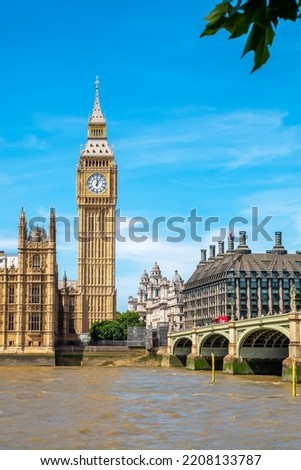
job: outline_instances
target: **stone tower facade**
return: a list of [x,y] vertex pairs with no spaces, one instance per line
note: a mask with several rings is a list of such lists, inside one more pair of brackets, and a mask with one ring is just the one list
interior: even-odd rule
[[22,209],[19,220],[18,247],[18,256],[6,256],[4,252],[0,252],[0,351],[9,353],[28,352],[49,353],[53,351],[57,330],[58,291],[57,286],[58,280],[56,258],[56,229],[54,208],[50,210],[48,235],[44,229],[34,225],[28,229],[24,210]]
[[101,109],[99,99],[98,80],[96,80],[95,97],[93,111],[88,123],[88,132],[86,144],[80,155],[79,163],[77,169],[77,199],[79,223],[78,228],[78,285],[81,295],[82,321],[81,331],[86,333],[95,321],[110,320],[114,318],[116,307],[115,276],[115,212],[117,192],[117,170],[113,152],[108,143],[107,139],[106,122]]

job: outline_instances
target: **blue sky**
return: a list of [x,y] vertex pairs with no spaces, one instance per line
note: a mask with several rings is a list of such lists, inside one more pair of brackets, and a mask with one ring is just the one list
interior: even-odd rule
[[[249,247],[256,252],[272,248],[273,242],[254,230],[254,206],[260,222],[270,216],[264,228],[272,240],[277,229],[283,232],[283,244],[290,252],[301,248],[301,224],[300,220],[301,118],[299,96],[301,77],[301,24],[281,23],[271,50],[271,60],[261,69],[251,75],[252,53],[240,60],[245,38],[229,41],[224,31],[214,37],[198,39],[205,24],[204,17],[217,2],[209,0],[155,0],[151,2],[111,0],[71,1],[67,0],[46,2],[18,0],[2,4],[0,18],[0,43],[2,68],[0,94],[0,155],[1,163],[0,186],[1,215],[0,224],[0,248],[15,254],[17,247],[17,228],[20,209],[23,205],[28,219],[47,216],[51,206],[55,207],[57,216],[73,221],[76,216],[75,176],[80,147],[86,140],[87,121],[93,105],[95,76],[99,75],[101,104],[107,119],[109,142],[114,147],[118,170],[118,208],[125,219],[120,228],[124,241],[117,242],[117,268],[118,310],[126,310],[128,295],[136,295],[140,276],[157,261],[164,275],[170,278],[176,268],[186,281],[198,264],[200,249],[209,247],[233,217],[239,217],[235,232],[247,230]],[[77,249],[73,235],[67,243],[62,223],[58,223],[58,259],[61,278],[65,269],[69,278],[76,279]],[[150,229],[135,235],[148,238],[143,242],[131,241],[128,223],[135,217],[144,217]],[[196,225],[198,240],[194,240],[188,218],[192,212],[203,219]],[[152,228],[159,216],[158,237]],[[205,230],[205,221],[212,217],[210,230]],[[173,228],[180,227],[183,241],[176,241],[180,233]]]

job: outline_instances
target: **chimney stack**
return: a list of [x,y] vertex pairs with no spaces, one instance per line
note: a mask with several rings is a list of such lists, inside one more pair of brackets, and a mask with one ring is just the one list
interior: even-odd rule
[[276,232],[275,233],[275,245],[271,251],[271,253],[284,254],[288,253],[287,252],[282,244],[282,232],[278,231]]
[[246,244],[246,232],[244,231],[240,231],[239,234],[239,244],[237,248],[237,251],[246,253],[251,253],[251,251],[247,245]]
[[223,256],[224,254],[224,241],[219,241],[218,244],[218,256]]
[[244,231],[240,231],[239,234],[239,245],[244,245],[242,246],[246,245],[246,232]]
[[234,250],[234,236],[231,231],[228,236],[228,246],[227,253],[232,253]]
[[200,250],[201,256],[200,261],[197,266],[197,270],[200,267],[205,265],[207,261],[207,251],[206,249],[202,249]]
[[282,246],[282,232],[278,231],[276,232],[275,233],[275,246]]
[[210,255],[209,260],[214,259],[215,257],[215,247],[216,249],[215,245],[210,245]]

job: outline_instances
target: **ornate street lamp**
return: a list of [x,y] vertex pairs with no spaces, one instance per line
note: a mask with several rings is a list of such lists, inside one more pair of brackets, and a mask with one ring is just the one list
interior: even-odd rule
[[231,321],[234,321],[234,301],[233,297],[231,297],[230,302],[229,300],[231,311]]
[[290,291],[291,303],[291,308],[293,312],[296,312],[296,288],[295,284],[292,284]]

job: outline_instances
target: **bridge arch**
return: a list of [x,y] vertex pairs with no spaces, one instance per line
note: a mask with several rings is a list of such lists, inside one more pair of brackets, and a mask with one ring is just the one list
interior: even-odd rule
[[184,366],[186,366],[186,361],[187,357],[192,351],[192,342],[191,338],[187,337],[181,337],[181,338],[177,340],[174,344],[173,349],[173,355],[177,356]]
[[282,371],[282,363],[289,355],[289,343],[290,339],[288,330],[280,326],[270,327],[263,327],[261,326],[250,329],[241,335],[237,343],[237,350],[238,356],[248,363],[248,364],[255,374],[264,374],[281,375]]
[[229,340],[229,336],[225,333],[215,332],[213,333],[209,333],[203,336],[199,342],[198,349],[200,356],[206,359],[208,363],[211,363],[212,358],[212,354],[214,354],[216,361],[216,369],[222,369],[223,363],[223,358],[228,354]]

